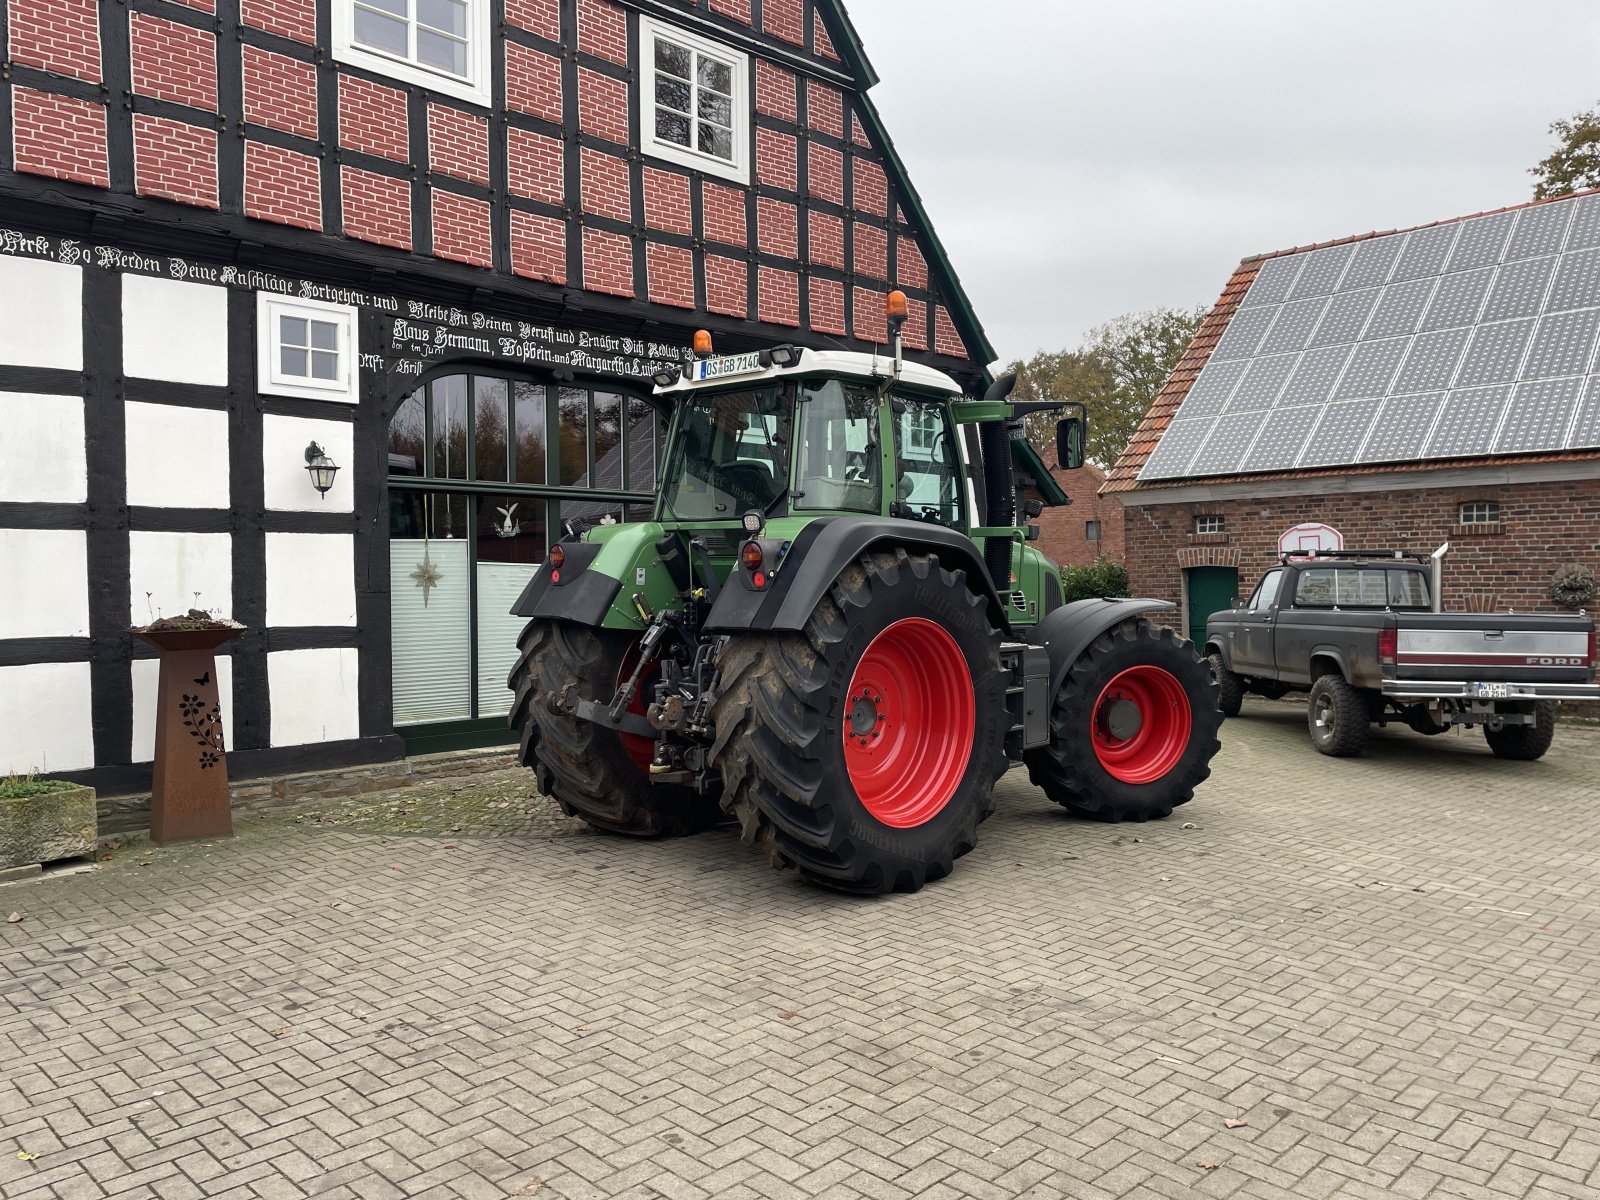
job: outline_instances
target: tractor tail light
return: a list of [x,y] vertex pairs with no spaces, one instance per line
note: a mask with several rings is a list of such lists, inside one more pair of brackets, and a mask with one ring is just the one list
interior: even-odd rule
[[552,547],[548,555],[548,562],[551,568],[558,570],[565,565],[565,552],[563,547],[559,544]]
[[758,573],[762,570],[764,563],[764,552],[758,542],[752,540],[745,543],[740,554],[741,563],[747,571]]
[[1593,675],[1600,667],[1600,662],[1597,662],[1597,651],[1600,651],[1600,632],[1592,628],[1588,635],[1587,650],[1587,663]]
[[1378,646],[1378,656],[1382,666],[1391,667],[1397,665],[1397,628],[1389,627],[1379,631]]

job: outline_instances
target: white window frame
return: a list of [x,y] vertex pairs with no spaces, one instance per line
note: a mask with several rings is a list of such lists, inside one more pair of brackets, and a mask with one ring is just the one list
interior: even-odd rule
[[1226,533],[1226,520],[1224,515],[1218,514],[1202,514],[1196,516],[1194,520],[1194,533],[1198,536],[1218,536]]
[[490,62],[491,32],[489,0],[467,0],[467,50],[468,76],[463,78],[355,42],[355,0],[332,0],[333,56],[336,60],[441,94],[486,107],[492,102]]
[[[257,390],[264,394],[356,404],[358,400],[359,360],[358,311],[355,307],[258,291],[257,318],[258,361],[257,366]],[[339,379],[317,380],[284,374],[281,370],[279,320],[283,316],[333,323],[338,327]]]
[[[652,157],[745,185],[750,184],[752,125],[750,106],[750,61],[748,55],[723,44],[665,23],[642,14],[639,19],[640,91],[640,127],[643,152]],[[656,88],[655,45],[659,38],[729,63],[733,70],[732,109],[733,127],[732,131],[733,157],[732,162],[656,137]]]
[[1471,501],[1460,503],[1458,510],[1458,524],[1465,526],[1499,526],[1502,522],[1502,510],[1498,501]]

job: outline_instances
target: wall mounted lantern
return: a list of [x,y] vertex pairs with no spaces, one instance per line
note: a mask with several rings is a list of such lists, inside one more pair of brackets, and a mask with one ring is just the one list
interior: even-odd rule
[[328,491],[332,488],[336,475],[340,468],[330,459],[317,442],[313,441],[305,450],[306,469],[310,478],[312,485],[324,499]]

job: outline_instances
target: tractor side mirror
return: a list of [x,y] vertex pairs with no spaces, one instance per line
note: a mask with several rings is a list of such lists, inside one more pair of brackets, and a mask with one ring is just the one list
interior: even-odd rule
[[1085,417],[1074,416],[1059,420],[1057,427],[1057,455],[1059,469],[1076,469],[1084,466],[1085,456]]

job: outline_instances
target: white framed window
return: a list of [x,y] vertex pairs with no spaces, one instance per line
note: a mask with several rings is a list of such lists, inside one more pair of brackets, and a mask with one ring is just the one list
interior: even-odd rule
[[333,0],[333,56],[337,60],[463,100],[487,106],[491,101],[489,0]]
[[1461,502],[1459,510],[1459,524],[1464,525],[1497,525],[1501,523],[1501,509],[1498,502],[1483,501]]
[[640,17],[641,91],[641,126],[645,153],[719,177],[746,184],[750,181],[749,56],[700,36],[677,29],[644,15]]
[[1225,520],[1224,516],[1216,514],[1195,516],[1194,533],[1198,535],[1220,535],[1226,532]]
[[257,387],[262,393],[356,404],[359,354],[356,307],[258,292],[257,313],[258,363]]

